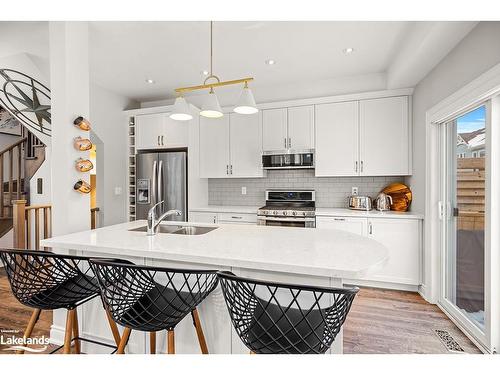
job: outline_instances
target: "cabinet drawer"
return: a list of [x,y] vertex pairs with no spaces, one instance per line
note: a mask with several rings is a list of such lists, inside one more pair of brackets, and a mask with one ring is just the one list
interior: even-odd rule
[[218,217],[219,222],[237,222],[256,223],[257,221],[257,216],[256,214],[252,214],[244,213],[246,214],[238,213],[220,213],[219,212]]
[[316,227],[321,229],[334,229],[341,230],[360,235],[365,236],[367,233],[367,219],[363,218],[352,217],[334,216],[330,216],[326,217],[316,217]]

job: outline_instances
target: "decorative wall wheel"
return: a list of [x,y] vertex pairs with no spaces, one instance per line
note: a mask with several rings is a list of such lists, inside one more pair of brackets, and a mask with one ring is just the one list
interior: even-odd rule
[[50,91],[47,87],[37,80],[21,72],[9,69],[0,69],[0,104],[24,125],[35,132],[40,132],[48,136],[51,135]]

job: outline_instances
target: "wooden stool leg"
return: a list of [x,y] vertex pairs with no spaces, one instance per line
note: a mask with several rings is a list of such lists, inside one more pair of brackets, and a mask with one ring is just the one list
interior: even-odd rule
[[169,330],[167,331],[168,345],[168,349],[167,354],[175,354],[175,341],[174,330]]
[[63,353],[66,354],[70,354],[71,352],[71,344],[73,325],[73,309],[67,311],[67,314],[65,332],[64,344]]
[[73,315],[72,319],[73,327],[73,337],[75,340],[75,351],[76,355],[81,353],[81,349],[79,337],[78,317],[76,308],[72,310],[71,310]]
[[110,313],[106,309],[106,313],[107,317],[114,339],[116,346],[118,347],[120,343],[121,339],[120,334],[118,328],[116,324],[112,318]]
[[[23,336],[24,340],[30,338],[35,325],[37,322],[41,313],[41,309],[34,309],[31,316]],[[24,354],[24,350],[16,352],[19,354]]]
[[124,351],[128,341],[131,331],[131,329],[127,327],[126,327],[121,338],[116,354],[124,354]]
[[156,352],[156,332],[150,332],[150,354],[155,354]]
[[194,309],[191,313],[196,331],[198,339],[202,354],[209,354],[208,349],[205,338],[202,328],[201,323],[197,309]]

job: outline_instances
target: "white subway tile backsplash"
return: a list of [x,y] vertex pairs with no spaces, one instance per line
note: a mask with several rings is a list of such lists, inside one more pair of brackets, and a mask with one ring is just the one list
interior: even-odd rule
[[[351,186],[358,186],[359,194],[375,197],[381,189],[393,182],[405,182],[405,177],[390,176],[386,177],[324,177],[318,178],[314,177],[314,170],[273,170],[268,172],[266,178],[250,179],[246,178],[236,179],[208,179],[208,200],[210,205],[263,205],[265,198],[265,190],[278,188],[289,189],[297,188],[302,189],[312,189],[316,191],[316,202],[318,207],[345,207],[347,203],[347,198],[351,193]],[[247,195],[241,195],[241,186],[247,186]]]

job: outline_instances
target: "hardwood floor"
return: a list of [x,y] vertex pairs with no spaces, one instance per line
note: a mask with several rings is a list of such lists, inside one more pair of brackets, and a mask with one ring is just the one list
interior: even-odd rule
[[[434,332],[434,329],[444,329],[449,331],[467,353],[481,353],[468,339],[446,316],[438,307],[427,303],[416,293],[377,289],[363,288],[356,297],[344,327],[344,353],[379,353],[447,353],[446,349]],[[12,295],[8,281],[3,270],[0,269],[0,329],[18,330],[20,337],[31,315],[32,310],[20,304]],[[32,336],[48,335],[52,319],[52,312],[43,312],[35,328]],[[3,350],[0,344],[0,353],[10,353]]]

